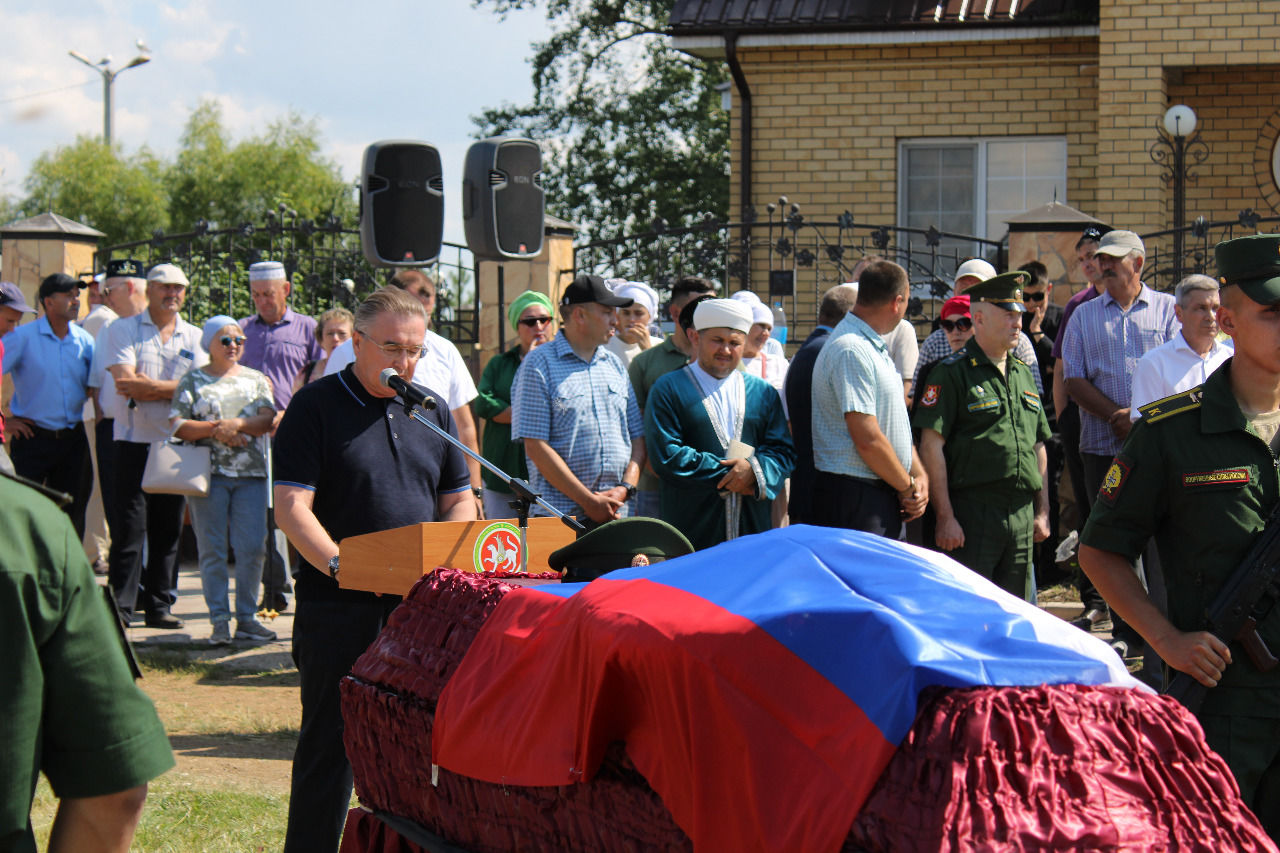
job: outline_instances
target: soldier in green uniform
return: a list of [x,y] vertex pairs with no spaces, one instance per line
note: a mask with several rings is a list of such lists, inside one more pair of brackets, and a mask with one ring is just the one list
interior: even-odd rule
[[[1169,668],[1188,673],[1210,688],[1198,715],[1208,742],[1230,765],[1242,793],[1273,839],[1280,841],[1280,668],[1260,673],[1237,642],[1227,644],[1203,629],[1207,609],[1248,552],[1280,497],[1280,439],[1280,235],[1242,237],[1219,244],[1216,250],[1221,296],[1217,322],[1234,341],[1235,354],[1201,386],[1147,405],[1106,475],[1082,538],[1079,563],[1112,607],[1143,636]],[[1166,576],[1168,618],[1151,602],[1129,563],[1154,535]],[[1280,652],[1280,612],[1274,610],[1258,624],[1258,632],[1273,652]]]
[[8,477],[0,476],[0,673],[0,716],[5,726],[0,755],[0,851],[36,851],[29,813],[39,773],[44,772],[61,803],[49,837],[48,851],[127,851],[143,809],[147,782],[174,766],[172,751],[152,703],[134,683],[115,614],[103,596],[69,520],[49,499]]
[[975,334],[962,349],[943,359],[931,372],[912,421],[921,431],[920,455],[930,480],[930,500],[937,517],[935,540],[939,548],[1010,593],[1034,602],[1033,545],[1048,536],[1048,501],[1045,486],[1046,454],[1043,443],[1051,434],[1030,366],[1010,355],[1018,340],[1024,308],[1021,289],[1031,278],[1026,272],[1012,272],[994,277],[969,289]]

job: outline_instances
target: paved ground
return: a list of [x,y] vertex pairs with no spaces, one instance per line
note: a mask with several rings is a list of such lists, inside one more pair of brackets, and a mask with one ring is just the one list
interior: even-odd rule
[[[233,642],[231,646],[211,647],[206,644],[212,628],[203,596],[198,568],[194,561],[184,561],[179,569],[178,599],[171,612],[185,623],[183,628],[174,630],[148,628],[143,625],[140,612],[137,620],[125,633],[136,648],[143,649],[169,646],[194,647],[201,650],[197,658],[233,664],[240,663],[246,668],[262,671],[293,667],[290,650],[294,614],[291,609],[270,620],[264,618],[262,623],[277,634],[277,640],[264,643]],[[230,590],[234,595],[234,582]]]

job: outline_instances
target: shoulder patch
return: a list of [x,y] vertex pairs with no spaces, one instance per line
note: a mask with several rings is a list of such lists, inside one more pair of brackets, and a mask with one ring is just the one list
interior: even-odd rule
[[1139,408],[1142,418],[1150,424],[1184,412],[1196,410],[1201,407],[1202,395],[1202,386],[1198,386],[1192,389],[1172,395],[1152,402]]
[[936,384],[928,384],[921,399],[921,407],[935,407],[939,400],[940,385]]
[[1117,455],[1109,468],[1099,489],[1098,499],[1113,505],[1133,468],[1124,458]]

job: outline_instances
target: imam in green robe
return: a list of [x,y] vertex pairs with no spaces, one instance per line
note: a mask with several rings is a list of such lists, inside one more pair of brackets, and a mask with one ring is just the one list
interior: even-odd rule
[[[795,455],[778,392],[766,382],[737,370],[724,382],[729,393],[707,392],[698,377],[692,364],[660,377],[650,391],[644,415],[646,447],[650,464],[660,479],[660,518],[680,530],[699,551],[737,536],[769,530],[771,504],[794,467]],[[748,496],[717,490],[716,485],[728,471],[719,461],[728,457],[730,445],[735,440],[755,448],[748,458],[756,478],[756,495]],[[705,383],[718,382],[699,369]]]

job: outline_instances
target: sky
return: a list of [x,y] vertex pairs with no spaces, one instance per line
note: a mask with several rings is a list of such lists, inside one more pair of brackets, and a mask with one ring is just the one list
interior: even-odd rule
[[102,134],[102,75],[67,55],[73,49],[95,62],[109,55],[116,70],[141,53],[136,42],[143,40],[152,62],[122,72],[113,85],[113,140],[130,154],[145,145],[162,157],[172,158],[189,112],[203,100],[216,99],[234,141],[256,134],[291,110],[317,122],[323,152],[353,181],[358,176],[365,147],[378,140],[404,139],[428,142],[441,151],[446,191],[445,241],[464,243],[459,203],[463,161],[475,129],[469,117],[505,103],[526,104],[532,97],[529,60],[534,42],[547,38],[548,26],[540,12],[516,12],[503,20],[488,9],[473,9],[470,0],[311,0],[174,0],[160,3],[141,0],[4,0],[0,13],[6,51],[0,69],[0,193],[20,198],[26,172],[38,154],[75,141],[76,136]]

